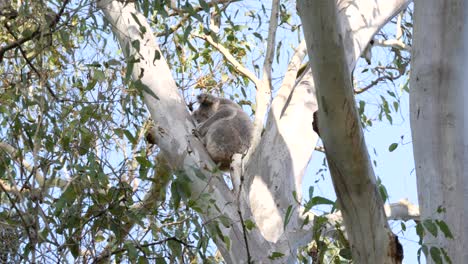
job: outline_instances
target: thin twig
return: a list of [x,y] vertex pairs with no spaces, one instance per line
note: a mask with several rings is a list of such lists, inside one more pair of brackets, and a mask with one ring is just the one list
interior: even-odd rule
[[403,74],[399,74],[396,76],[392,76],[384,75],[386,76],[381,76],[373,81],[368,85],[364,87],[359,89],[355,89],[354,92],[356,94],[360,94],[368,90],[376,85],[380,82],[386,80],[393,81],[401,77],[402,75]]

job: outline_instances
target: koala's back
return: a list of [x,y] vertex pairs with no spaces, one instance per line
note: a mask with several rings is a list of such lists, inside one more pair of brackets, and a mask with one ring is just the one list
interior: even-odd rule
[[[225,170],[229,168],[231,160],[233,154],[238,153],[243,153],[249,148],[252,136],[253,125],[248,115],[235,103],[230,100],[222,98],[216,98],[213,104],[207,105],[201,104],[199,109],[193,113],[198,122],[202,121],[200,125],[206,133],[202,137],[208,152],[213,160],[220,166],[220,169]],[[228,113],[228,115],[224,114],[217,115],[217,113]],[[208,127],[204,127],[204,124],[208,124]],[[201,120],[200,116],[206,117]]]

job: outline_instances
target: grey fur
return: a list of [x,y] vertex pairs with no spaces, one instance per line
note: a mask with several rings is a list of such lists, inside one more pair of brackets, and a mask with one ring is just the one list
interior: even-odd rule
[[248,115],[243,111],[239,105],[229,99],[221,98],[208,94],[201,94],[196,97],[200,105],[198,109],[193,112],[193,116],[197,122],[198,126],[195,132],[202,139],[205,146],[212,159],[218,164],[221,170],[228,170],[234,153],[245,153],[250,146],[252,135],[253,125]]

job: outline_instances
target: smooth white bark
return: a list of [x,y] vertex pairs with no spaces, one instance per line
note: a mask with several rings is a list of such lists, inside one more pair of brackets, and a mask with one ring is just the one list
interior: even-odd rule
[[[466,65],[468,58],[468,6],[466,1],[460,0],[449,1],[429,0],[416,0],[415,4],[414,23],[414,39],[412,53],[410,101],[411,109],[411,122],[419,201],[422,219],[439,219],[445,221],[456,239],[448,239],[441,233],[436,237],[427,234],[423,241],[429,247],[441,247],[447,251],[453,263],[468,263],[468,252],[466,248],[468,241],[468,112],[467,102],[468,94],[468,73]],[[427,256],[428,263],[433,263],[431,257]],[[439,208],[443,209],[443,213],[437,213]]]

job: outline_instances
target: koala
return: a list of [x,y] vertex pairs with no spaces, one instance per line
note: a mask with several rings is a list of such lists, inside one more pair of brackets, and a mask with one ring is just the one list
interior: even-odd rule
[[230,165],[233,154],[238,153],[244,153],[250,146],[252,138],[253,125],[248,115],[243,111],[239,105],[229,99],[221,98],[208,94],[201,94],[196,97],[199,104],[198,110],[193,111],[192,115],[197,122],[198,126],[194,132],[203,142],[210,156],[218,165],[221,170],[228,170]]

